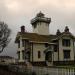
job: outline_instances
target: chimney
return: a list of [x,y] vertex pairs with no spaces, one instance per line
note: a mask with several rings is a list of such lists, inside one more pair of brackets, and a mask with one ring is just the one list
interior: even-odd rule
[[24,33],[25,31],[25,26],[21,26],[21,32]]
[[64,31],[67,32],[69,32],[69,30],[68,26],[66,26]]
[[60,35],[61,33],[59,29],[58,29],[56,33],[56,35]]

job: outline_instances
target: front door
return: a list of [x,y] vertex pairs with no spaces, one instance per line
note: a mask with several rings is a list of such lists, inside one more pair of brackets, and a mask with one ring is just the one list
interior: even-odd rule
[[50,51],[48,51],[45,56],[45,60],[51,62],[52,60],[52,52]]

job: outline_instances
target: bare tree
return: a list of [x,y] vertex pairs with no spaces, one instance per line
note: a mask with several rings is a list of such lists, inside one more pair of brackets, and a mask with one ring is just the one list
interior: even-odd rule
[[8,44],[10,40],[9,35],[10,37],[11,30],[9,29],[7,24],[3,22],[0,22],[0,53],[3,52],[4,49]]

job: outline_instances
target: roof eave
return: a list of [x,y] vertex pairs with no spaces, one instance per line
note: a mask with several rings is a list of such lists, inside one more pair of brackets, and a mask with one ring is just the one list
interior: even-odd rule
[[43,42],[39,41],[29,41],[32,43],[42,43],[40,44],[44,43],[48,43],[49,42],[45,42],[41,41]]

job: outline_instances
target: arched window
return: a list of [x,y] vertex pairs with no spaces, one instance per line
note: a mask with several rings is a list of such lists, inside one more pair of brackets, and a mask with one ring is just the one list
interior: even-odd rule
[[38,51],[38,58],[41,58],[41,53],[42,52]]

